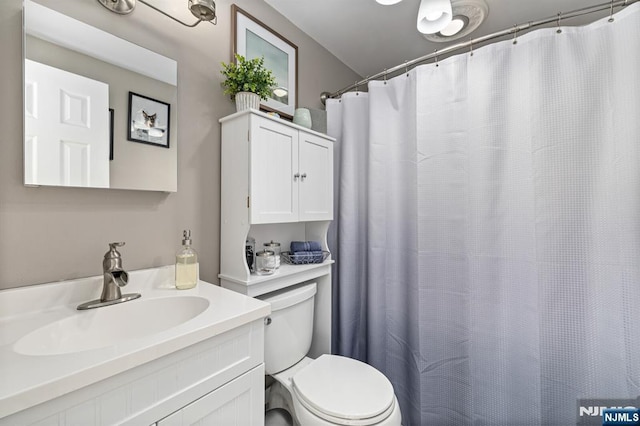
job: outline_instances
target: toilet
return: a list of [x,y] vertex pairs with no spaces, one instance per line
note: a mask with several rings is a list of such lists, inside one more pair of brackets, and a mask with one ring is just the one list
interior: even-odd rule
[[[322,355],[315,360],[306,356],[310,348],[312,339],[316,283],[309,283],[277,291],[257,298],[271,304],[272,313],[265,323],[265,368],[267,376],[271,377],[273,382],[267,393],[267,405],[269,409],[284,409],[291,415],[294,425],[311,426],[349,425],[354,426],[401,426],[401,413],[392,385],[382,373],[365,363],[346,357],[334,355]],[[269,415],[265,424],[269,426]]]

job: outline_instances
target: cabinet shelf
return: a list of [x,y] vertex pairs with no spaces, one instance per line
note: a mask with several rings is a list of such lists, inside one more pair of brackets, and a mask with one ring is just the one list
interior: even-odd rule
[[257,275],[253,274],[249,276],[248,280],[239,279],[236,277],[230,276],[223,273],[219,274],[219,278],[223,281],[223,286],[232,290],[252,296],[256,296],[280,289],[298,283],[316,278],[325,275],[329,273],[334,260],[327,260],[323,263],[299,265],[290,265],[282,263],[279,269],[272,275]]

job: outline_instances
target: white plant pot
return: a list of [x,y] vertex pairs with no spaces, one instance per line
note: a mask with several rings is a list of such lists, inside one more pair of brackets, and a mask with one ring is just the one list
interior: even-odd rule
[[235,96],[236,108],[237,112],[242,111],[252,108],[253,109],[259,110],[260,106],[260,98],[257,94],[249,92],[239,92]]

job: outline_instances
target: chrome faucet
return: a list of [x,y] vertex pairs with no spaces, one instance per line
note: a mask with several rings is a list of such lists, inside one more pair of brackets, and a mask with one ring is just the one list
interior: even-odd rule
[[142,295],[135,293],[122,295],[120,288],[126,286],[128,282],[128,273],[122,268],[122,257],[117,248],[125,245],[124,242],[109,243],[110,250],[104,255],[103,264],[103,291],[100,299],[95,300],[81,304],[76,309],[83,310],[116,304],[139,298]]

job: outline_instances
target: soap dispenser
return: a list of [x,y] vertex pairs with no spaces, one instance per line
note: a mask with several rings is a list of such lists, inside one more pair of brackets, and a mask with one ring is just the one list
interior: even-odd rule
[[182,249],[176,255],[175,275],[176,289],[190,289],[196,287],[198,280],[198,267],[199,269],[197,254],[191,246],[191,231],[184,230],[183,233]]

